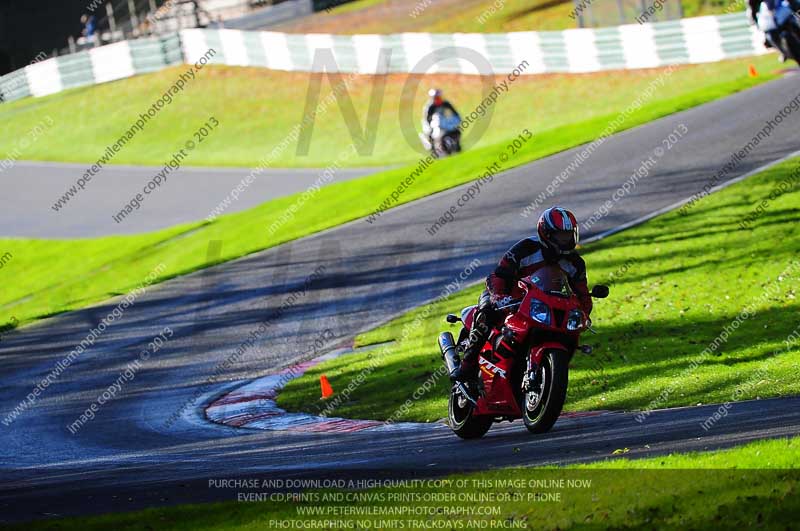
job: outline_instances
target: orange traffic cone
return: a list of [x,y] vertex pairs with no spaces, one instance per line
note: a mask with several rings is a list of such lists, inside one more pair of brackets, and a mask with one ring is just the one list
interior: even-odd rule
[[321,389],[322,399],[326,399],[333,395],[334,392],[330,383],[325,375],[320,375],[320,383]]
[[758,73],[754,65],[750,63],[749,68],[749,76],[754,78],[758,76]]

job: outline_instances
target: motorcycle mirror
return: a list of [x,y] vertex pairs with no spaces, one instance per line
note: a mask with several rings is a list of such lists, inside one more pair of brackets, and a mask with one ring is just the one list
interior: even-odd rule
[[592,297],[597,298],[606,298],[609,294],[609,290],[608,286],[599,284],[593,287],[590,293]]
[[462,320],[454,314],[448,314],[446,317],[446,321],[449,323],[453,324],[458,322]]

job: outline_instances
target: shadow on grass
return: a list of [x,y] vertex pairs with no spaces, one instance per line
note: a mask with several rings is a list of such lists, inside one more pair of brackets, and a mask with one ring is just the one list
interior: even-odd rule
[[[756,312],[743,322],[695,372],[687,372],[692,362],[734,320],[735,315],[691,320],[679,318],[603,327],[599,336],[583,337],[584,341],[593,343],[595,351],[591,356],[577,355],[573,358],[568,402],[595,401],[599,404],[602,396],[618,391],[622,391],[621,397],[610,397],[597,407],[604,409],[642,409],[662,393],[665,376],[678,389],[665,405],[693,405],[699,402],[707,403],[709,395],[732,392],[753,375],[752,365],[773,359],[780,350],[776,337],[786,337],[796,326],[792,319],[800,308],[796,306],[782,311],[771,309]],[[443,417],[450,384],[444,375],[433,379],[431,389],[413,401],[414,394],[440,368],[441,362],[435,343],[436,330],[427,330],[425,336],[430,338],[429,346],[417,340],[405,345],[406,353],[397,353],[403,345],[393,344],[382,363],[328,415],[382,420],[391,417],[408,398],[413,400],[408,419],[423,420],[419,416],[430,417],[428,410],[432,402],[439,404]],[[340,391],[357,381],[374,354],[367,352],[347,356],[308,371],[302,380],[291,381],[286,388],[290,396],[279,401],[280,405],[295,411],[319,413],[327,403],[319,399],[318,387],[312,384],[323,374],[327,375],[336,391]],[[446,326],[435,320],[433,328],[444,330]],[[705,385],[698,380],[703,376],[709,380]]]
[[[644,407],[662,392],[662,385],[657,380],[668,377],[684,396],[670,397],[670,405],[690,405],[699,401],[707,402],[707,394],[733,390],[751,376],[750,364],[764,362],[784,353],[782,346],[776,338],[785,337],[792,332],[796,324],[793,320],[800,308],[796,305],[784,310],[773,308],[755,312],[740,324],[695,371],[689,371],[691,364],[734,320],[736,316],[724,316],[688,319],[674,319],[605,327],[595,343],[594,361],[585,357],[578,356],[573,360],[575,380],[585,385],[573,385],[570,389],[570,399],[575,400],[599,398],[606,393],[621,390],[630,390],[622,398],[610,399],[605,407],[635,409]],[[714,378],[706,385],[697,386],[698,375],[708,377],[712,374]]]

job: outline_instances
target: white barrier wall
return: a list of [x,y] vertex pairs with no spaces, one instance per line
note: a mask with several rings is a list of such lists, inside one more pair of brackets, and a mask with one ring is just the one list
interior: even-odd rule
[[[503,34],[442,34],[408,33],[392,35],[362,35],[292,34],[260,32],[256,38],[252,33],[233,30],[188,29],[181,32],[184,56],[189,63],[212,47],[218,51],[214,61],[223,64],[256,66],[289,71],[313,71],[322,69],[323,55],[315,56],[319,50],[331,50],[338,71],[371,74],[378,72],[453,73],[507,73],[525,59],[530,65],[525,74],[550,73],[577,73],[619,69],[651,68],[672,64],[702,63],[766,53],[760,33],[748,24],[744,12],[727,15],[701,17],[648,24],[632,24],[615,27],[588,29],[573,29],[556,32],[519,32]],[[388,61],[379,61],[380,52],[389,56]],[[486,60],[474,60],[475,54]]]
[[133,65],[133,61],[128,40],[127,41],[117,43],[92,49],[88,52],[90,56],[94,83],[101,83],[133,76],[136,72]]
[[183,62],[179,36],[175,34],[166,37],[140,39],[116,43],[69,55],[48,59],[31,65],[0,78],[0,101],[10,101],[29,96],[44,96],[70,88],[112,81],[147,72],[155,71],[170,65]]
[[50,94],[70,87],[115,80],[180,62],[194,63],[210,49],[216,50],[212,63],[242,66],[254,66],[287,71],[311,71],[332,70],[370,74],[387,72],[404,73],[454,73],[471,74],[508,73],[525,60],[528,64],[523,74],[596,72],[604,70],[649,68],[675,64],[701,63],[766,53],[760,32],[748,24],[744,13],[591,29],[573,29],[556,32],[520,32],[501,34],[441,34],[411,33],[384,35],[291,34],[272,32],[254,32],[226,29],[189,29],[168,37],[121,42],[72,55],[47,60],[0,78],[0,91],[6,100]]

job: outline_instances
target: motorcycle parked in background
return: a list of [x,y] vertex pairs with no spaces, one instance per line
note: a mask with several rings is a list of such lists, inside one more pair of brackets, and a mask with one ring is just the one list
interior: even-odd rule
[[448,111],[447,114],[440,112],[433,115],[430,125],[423,122],[423,132],[419,135],[425,149],[431,152],[436,158],[441,158],[461,151],[460,138],[461,134],[459,127],[461,120],[458,115]]
[[[512,295],[515,299],[498,309],[507,313],[505,320],[492,330],[478,357],[479,376],[476,382],[454,382],[448,404],[448,419],[451,429],[462,439],[482,438],[494,422],[512,421],[521,417],[531,433],[545,433],[552,427],[560,415],[566,398],[568,383],[568,366],[576,350],[590,355],[591,346],[578,346],[580,334],[591,327],[591,322],[581,309],[577,296],[571,291],[565,273],[556,265],[546,265],[530,276],[519,281],[518,288]],[[437,340],[444,363],[451,375],[460,363],[457,345],[450,332],[442,332]],[[462,349],[466,346],[476,310],[476,305],[462,309],[461,318],[451,314],[446,317],[449,323],[463,322],[458,342]],[[591,297],[604,298],[608,296],[608,286],[596,285],[591,291]]]

